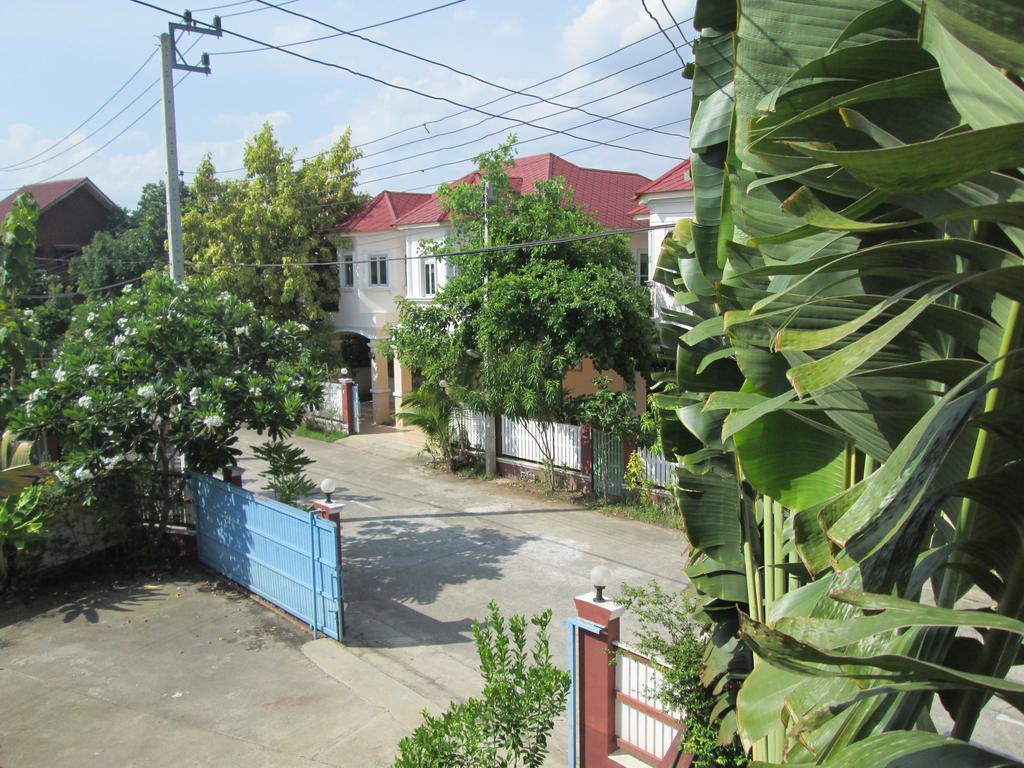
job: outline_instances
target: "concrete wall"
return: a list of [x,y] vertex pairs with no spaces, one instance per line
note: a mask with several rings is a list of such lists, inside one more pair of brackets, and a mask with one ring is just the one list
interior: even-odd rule
[[[577,396],[591,394],[596,391],[593,382],[594,376],[605,375],[611,379],[609,387],[612,391],[621,392],[626,391],[625,381],[616,371],[597,371],[591,359],[587,358],[582,361],[580,368],[569,371],[563,381],[563,386],[570,395]],[[645,380],[640,374],[636,374],[633,394],[638,414],[646,409],[647,393]]]
[[[406,280],[409,298],[424,299],[428,298],[424,288],[425,273],[424,266],[427,260],[420,257],[423,252],[423,246],[431,241],[442,240],[449,232],[448,226],[430,226],[410,228],[404,231],[407,275]],[[444,261],[431,259],[430,261],[435,264],[436,287],[438,291],[447,281],[449,266]]]
[[[349,236],[350,247],[338,249],[338,261],[343,261],[346,254],[353,254],[355,274],[354,287],[344,286],[344,264],[339,265],[339,282],[341,293],[338,313],[331,313],[335,330],[354,332],[370,338],[380,338],[387,335],[387,326],[397,321],[395,297],[404,297],[406,293],[405,239],[402,233],[392,231],[381,233],[356,234]],[[370,254],[387,254],[387,286],[370,286]]]

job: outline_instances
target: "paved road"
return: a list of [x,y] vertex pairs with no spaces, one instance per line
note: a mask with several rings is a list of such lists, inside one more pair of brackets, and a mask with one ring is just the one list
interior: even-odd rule
[[[388,766],[398,739],[415,727],[423,707],[436,711],[480,689],[470,626],[495,599],[506,612],[530,613],[552,608],[552,647],[557,661],[565,663],[565,634],[560,621],[573,613],[572,596],[589,590],[588,575],[594,564],[605,563],[618,581],[681,584],[681,537],[675,532],[602,516],[499,483],[458,478],[432,471],[415,455],[421,444],[415,432],[387,431],[351,437],[333,445],[296,439],[317,461],[310,476],[335,478],[345,507],[343,518],[348,633],[343,647],[329,640],[310,641],[309,633],[248,599],[214,585],[199,570],[168,579],[90,586],[0,612],[0,764],[5,768],[58,765],[93,766]],[[558,725],[549,765],[565,765],[564,724]],[[246,458],[248,487],[258,487],[258,462]],[[259,436],[243,433],[240,445],[249,455]]]

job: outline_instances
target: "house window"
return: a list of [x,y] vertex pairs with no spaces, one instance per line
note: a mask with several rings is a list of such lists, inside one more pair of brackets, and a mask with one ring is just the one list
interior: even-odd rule
[[647,250],[641,250],[637,252],[638,280],[643,285],[649,281],[649,258]]
[[433,296],[436,292],[436,263],[433,261],[425,261],[423,265],[423,294],[426,296]]
[[370,273],[369,284],[372,286],[385,286],[388,284],[387,263],[387,254],[369,254],[369,261]]
[[354,255],[350,253],[342,255],[342,283],[343,287],[350,288],[354,287],[355,281],[355,272]]

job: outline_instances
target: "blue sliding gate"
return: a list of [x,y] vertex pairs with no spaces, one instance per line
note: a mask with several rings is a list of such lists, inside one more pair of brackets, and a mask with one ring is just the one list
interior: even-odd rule
[[191,474],[196,521],[198,555],[201,562],[308,624],[315,631],[340,640],[344,632],[342,575],[339,554],[339,531],[336,523],[204,475]]

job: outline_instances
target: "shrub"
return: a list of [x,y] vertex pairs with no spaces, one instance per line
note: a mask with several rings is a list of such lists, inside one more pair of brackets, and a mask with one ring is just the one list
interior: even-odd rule
[[[663,703],[671,709],[684,712],[685,728],[680,745],[681,751],[694,755],[693,768],[730,768],[748,765],[746,758],[739,744],[731,740],[724,744],[719,743],[719,727],[712,715],[716,705],[716,698],[702,680],[701,671],[705,657],[712,649],[708,622],[702,619],[695,599],[680,592],[666,593],[655,581],[644,587],[623,586],[620,600],[638,619],[640,626],[638,648],[642,652],[664,663],[664,683],[657,693]],[[730,683],[726,681],[708,681],[727,687]]]
[[[467,765],[491,768],[518,766],[537,768],[543,764],[548,750],[547,744],[555,719],[564,710],[570,675],[552,664],[547,629],[551,616],[550,610],[527,620],[525,616],[514,615],[506,622],[495,603],[490,602],[487,622],[473,622],[473,632],[484,682],[483,696],[453,705],[438,718],[424,712],[424,722],[399,744],[400,754],[393,768],[462,768]],[[527,651],[527,630],[531,624],[536,630],[532,650]]]
[[254,448],[255,455],[268,463],[268,470],[260,474],[280,502],[287,504],[294,504],[301,499],[310,495],[316,488],[316,484],[305,474],[304,469],[314,463],[300,447],[281,441],[268,441]]

